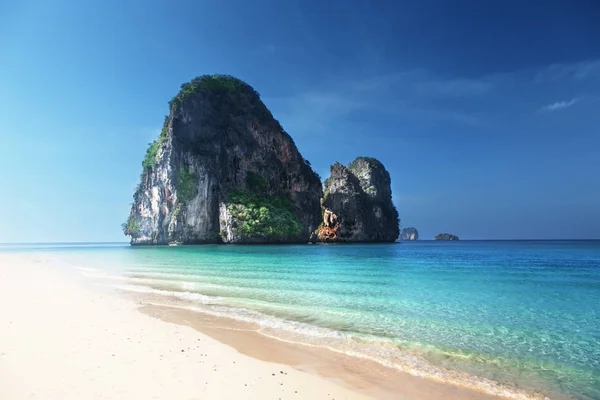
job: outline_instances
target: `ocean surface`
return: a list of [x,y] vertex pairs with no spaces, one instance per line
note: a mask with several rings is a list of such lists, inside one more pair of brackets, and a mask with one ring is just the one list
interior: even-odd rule
[[153,247],[132,248],[124,244],[10,245],[0,246],[0,251],[41,253],[47,260],[71,264],[84,274],[101,279],[108,285],[126,291],[147,293],[183,300],[182,306],[201,312],[226,316],[257,323],[265,335],[331,349],[378,362],[416,375],[522,398],[528,393],[541,393],[553,399],[600,399],[600,241],[480,241],[440,242],[418,241],[381,245],[225,246]]

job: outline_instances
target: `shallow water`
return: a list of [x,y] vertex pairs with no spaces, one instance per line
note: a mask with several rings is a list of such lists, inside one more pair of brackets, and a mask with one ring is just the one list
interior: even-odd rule
[[538,392],[556,398],[600,399],[600,241],[430,242],[423,241],[389,245],[220,246],[160,247],[132,248],[120,245],[95,247],[71,246],[56,248],[50,246],[11,248],[5,251],[45,251],[49,258],[86,268],[81,273],[106,278],[106,283],[121,289],[179,297],[199,310],[217,315],[225,315],[258,323],[269,336],[325,347],[371,359],[416,374],[484,390],[493,380],[515,391]]

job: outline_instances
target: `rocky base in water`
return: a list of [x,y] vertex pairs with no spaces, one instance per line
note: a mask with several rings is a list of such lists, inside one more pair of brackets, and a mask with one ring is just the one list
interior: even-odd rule
[[348,168],[336,163],[325,185],[325,194],[319,177],[299,152],[293,140],[269,111],[253,88],[239,79],[225,75],[203,75],[182,86],[180,91],[171,101],[159,138],[149,145],[142,166],[141,181],[134,194],[134,199],[127,222],[123,224],[123,230],[134,245],[179,243],[186,244],[213,243],[305,243],[309,241],[346,242],[366,242],[395,241],[399,234],[398,214],[392,202],[390,175],[378,160],[359,156]]

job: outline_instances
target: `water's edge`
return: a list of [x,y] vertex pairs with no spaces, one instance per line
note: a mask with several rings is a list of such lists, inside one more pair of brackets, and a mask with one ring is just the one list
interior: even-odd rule
[[[372,361],[389,368],[418,377],[507,399],[530,400],[549,399],[544,394],[530,392],[508,385],[499,383],[492,380],[436,366],[418,355],[403,351],[390,341],[383,342],[373,338],[359,338],[353,335],[299,322],[288,320],[246,309],[219,305],[219,299],[191,292],[172,292],[140,285],[112,285],[115,290],[126,295],[137,295],[137,299],[144,300],[143,304],[185,310],[225,319],[230,319],[251,324],[257,327],[256,332],[273,340],[317,348]],[[151,301],[143,295],[152,295]]]
[[146,248],[57,249],[52,255],[60,263],[67,262],[85,276],[128,295],[151,297],[149,303],[181,311],[252,324],[262,337],[315,349],[324,349],[381,365],[410,375],[507,398],[600,399],[600,312],[595,305],[600,302],[600,242],[484,242],[480,243],[412,243],[401,246],[356,245],[348,246],[221,246]]

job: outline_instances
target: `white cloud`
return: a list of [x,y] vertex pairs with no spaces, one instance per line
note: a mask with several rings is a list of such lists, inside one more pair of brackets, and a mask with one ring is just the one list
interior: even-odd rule
[[354,112],[364,109],[368,106],[358,97],[348,92],[333,90],[316,90],[303,92],[294,96],[264,99],[265,103],[272,109],[285,128],[296,135],[306,132],[311,134],[320,133],[330,133],[339,129],[341,121]]
[[566,79],[575,80],[580,80],[590,78],[596,76],[600,76],[600,60],[591,60],[582,62],[566,64],[554,64],[542,69],[538,71],[535,77],[535,81],[536,83],[557,81]]
[[[418,68],[367,76],[352,76],[347,79],[331,79],[302,89],[285,97],[264,99],[288,130],[296,135],[341,135],[348,130],[356,128],[361,122],[361,114],[365,113],[398,119],[398,124],[408,124],[410,120],[417,120],[430,126],[440,126],[446,123],[478,128],[489,126],[498,115],[516,111],[525,104],[518,102],[511,103],[510,98],[523,98],[538,90],[537,82],[560,80],[573,82],[600,77],[600,59],[569,64],[556,64],[533,70],[527,69],[486,74],[479,76],[440,76],[430,71]],[[578,103],[594,98],[592,94],[586,93],[573,98],[556,101],[539,108],[538,113],[551,113],[572,107]],[[510,103],[507,109],[498,105],[501,99]],[[559,98],[565,95],[558,93]],[[364,126],[360,129],[369,129]]]
[[374,76],[353,81],[347,84],[352,88],[359,91],[378,91],[394,88],[398,89],[401,88],[405,94],[415,94],[427,97],[462,97],[483,95],[493,89],[495,85],[506,79],[505,74],[501,74],[487,75],[475,78],[457,77],[445,79],[434,76],[426,71],[421,69],[414,69],[412,70],[402,71],[384,75]]
[[264,99],[269,106],[273,105],[273,110],[285,127],[296,134],[303,131],[311,134],[334,133],[345,129],[355,123],[350,121],[356,113],[369,112],[401,118],[413,118],[430,121],[444,121],[471,126],[479,126],[486,125],[482,115],[465,111],[455,105],[435,106],[431,104],[431,100],[453,97],[468,97],[484,95],[502,81],[503,77],[493,75],[485,76],[479,79],[461,78],[444,79],[435,77],[423,70],[417,69],[373,76],[329,82],[319,87],[311,88],[286,97]]
[[490,91],[493,86],[491,81],[480,79],[453,79],[449,80],[433,80],[416,83],[416,90],[422,94],[461,97],[482,95]]
[[542,111],[548,112],[552,112],[564,109],[571,107],[576,104],[579,100],[578,98],[573,98],[573,99],[566,101],[558,101],[547,105],[543,107],[542,106]]

